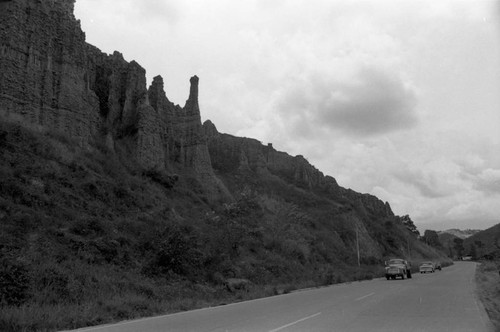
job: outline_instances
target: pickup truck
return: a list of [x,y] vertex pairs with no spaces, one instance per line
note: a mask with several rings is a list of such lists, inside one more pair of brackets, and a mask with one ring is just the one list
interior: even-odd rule
[[411,263],[403,259],[395,258],[396,259],[391,259],[385,262],[386,267],[385,268],[385,276],[387,280],[391,279],[395,279],[399,276],[402,279],[408,278],[412,278],[411,273]]

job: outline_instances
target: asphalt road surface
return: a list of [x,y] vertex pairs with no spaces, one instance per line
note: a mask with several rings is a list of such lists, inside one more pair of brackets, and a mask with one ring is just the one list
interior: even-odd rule
[[429,274],[414,274],[412,279],[396,280],[377,279],[296,292],[284,295],[240,303],[121,323],[78,330],[78,331],[115,332],[192,331],[357,331],[409,332],[414,331],[494,331],[485,311],[475,294],[474,276],[476,264],[471,262],[459,262],[454,265]]

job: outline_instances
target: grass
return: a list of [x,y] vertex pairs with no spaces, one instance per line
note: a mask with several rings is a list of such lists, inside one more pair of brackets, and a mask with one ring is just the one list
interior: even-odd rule
[[[97,143],[83,150],[67,136],[37,128],[26,128],[18,122],[0,119],[0,281],[0,331],[50,331],[75,328],[180,311],[286,293],[299,289],[382,277],[384,256],[398,256],[404,254],[398,249],[407,244],[403,226],[371,213],[357,214],[348,200],[334,201],[332,197],[297,188],[282,179],[227,173],[219,175],[237,200],[230,204],[208,203],[196,178],[186,170],[176,170],[178,175],[155,170],[143,170],[128,153],[127,142],[116,142],[116,153]],[[370,243],[361,242],[362,266],[357,267],[352,219],[365,226]],[[249,279],[251,287],[230,292],[223,284],[229,278]],[[411,242],[413,252],[422,256],[436,254],[417,242]]]
[[500,331],[500,277],[499,273],[500,269],[500,262],[496,261],[483,261],[478,267],[476,273],[476,277],[477,291],[480,299],[483,304],[490,319],[495,327],[496,331]]

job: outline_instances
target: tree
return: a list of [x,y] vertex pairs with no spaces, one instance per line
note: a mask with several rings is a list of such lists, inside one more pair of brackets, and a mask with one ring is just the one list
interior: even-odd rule
[[477,251],[477,255],[478,257],[482,257],[483,256],[483,252],[482,249],[484,245],[481,240],[475,240],[474,243],[478,250]]
[[411,232],[415,235],[419,237],[420,233],[417,229],[417,228],[411,219],[409,215],[405,215],[403,216],[399,216],[397,217],[400,222]]
[[470,245],[469,254],[473,260],[476,260],[477,258],[477,253],[476,246],[473,244]]
[[439,237],[436,231],[430,230],[425,230],[423,238],[424,242],[429,245],[433,247],[442,247],[442,245],[439,240]]
[[454,254],[453,250],[450,244],[448,244],[448,257],[453,258]]
[[465,249],[463,246],[463,239],[457,238],[456,237],[453,241],[454,243],[454,247],[453,247],[458,257],[462,257]]

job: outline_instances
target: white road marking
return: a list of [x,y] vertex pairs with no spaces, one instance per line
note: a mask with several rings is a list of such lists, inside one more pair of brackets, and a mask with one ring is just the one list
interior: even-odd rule
[[303,318],[291,323],[285,325],[275,329],[268,331],[271,332],[276,332],[291,326],[301,322],[315,317],[321,314],[321,312],[320,312],[313,315]]
[[374,295],[376,293],[370,293],[370,294],[363,296],[359,298],[355,299],[355,301],[359,301],[366,298]]

